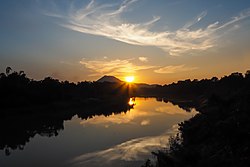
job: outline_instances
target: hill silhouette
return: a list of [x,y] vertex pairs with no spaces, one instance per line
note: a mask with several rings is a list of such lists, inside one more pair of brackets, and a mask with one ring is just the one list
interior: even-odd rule
[[119,83],[123,82],[119,79],[113,76],[108,76],[106,75],[102,77],[95,82],[99,82],[102,83],[105,82],[115,83]]

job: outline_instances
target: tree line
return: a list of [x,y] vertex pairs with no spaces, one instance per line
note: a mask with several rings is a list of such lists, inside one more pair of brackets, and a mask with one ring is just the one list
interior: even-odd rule
[[225,76],[219,79],[217,77],[213,77],[209,79],[205,79],[197,80],[198,79],[191,80],[189,79],[181,81],[174,83],[163,85],[156,85],[158,86],[148,88],[144,87],[138,89],[134,91],[134,95],[137,96],[142,95],[149,96],[164,97],[166,98],[175,100],[180,99],[189,99],[187,98],[194,100],[196,99],[207,98],[211,96],[217,96],[222,97],[220,96],[229,97],[236,93],[240,93],[245,92],[242,90],[248,91],[249,93],[250,75],[250,70],[249,70],[244,74],[237,72],[235,72],[227,76]]
[[86,99],[90,103],[96,100],[102,101],[115,99],[115,101],[123,100],[128,98],[128,93],[126,85],[123,83],[112,83],[106,82],[102,83],[96,82],[90,82],[86,81],[75,83],[67,81],[59,81],[58,79],[54,79],[50,77],[47,77],[42,80],[37,81],[29,78],[26,75],[23,71],[18,72],[14,71],[8,66],[5,73],[0,73],[0,90],[1,108],[18,108],[30,106],[43,105],[51,104],[59,102],[62,102],[70,104],[72,102],[86,102]]

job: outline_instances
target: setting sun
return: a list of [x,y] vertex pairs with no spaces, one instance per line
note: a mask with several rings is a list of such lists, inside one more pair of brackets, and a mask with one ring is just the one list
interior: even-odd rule
[[134,76],[127,76],[126,78],[125,76],[125,81],[130,83],[134,81]]

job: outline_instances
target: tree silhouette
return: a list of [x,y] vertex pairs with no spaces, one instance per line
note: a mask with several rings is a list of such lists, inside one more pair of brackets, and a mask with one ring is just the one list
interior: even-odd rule
[[250,78],[250,70],[248,70],[247,72],[246,70],[245,76],[246,78]]
[[6,75],[9,75],[12,70],[12,68],[11,67],[7,67],[6,70]]

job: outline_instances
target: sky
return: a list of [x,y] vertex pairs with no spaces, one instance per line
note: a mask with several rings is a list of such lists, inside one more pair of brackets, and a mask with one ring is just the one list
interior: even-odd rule
[[39,80],[49,76],[61,80],[68,80],[73,82],[86,81],[94,81],[105,75],[113,75],[123,80],[127,76],[135,76],[135,82],[165,84],[187,79],[197,79],[210,78],[214,76],[222,77],[233,72],[245,72],[250,69],[250,0],[244,0],[153,0],[45,0],[2,0],[0,7],[0,71],[4,72],[6,67],[10,66],[15,71],[23,70],[31,78]]

